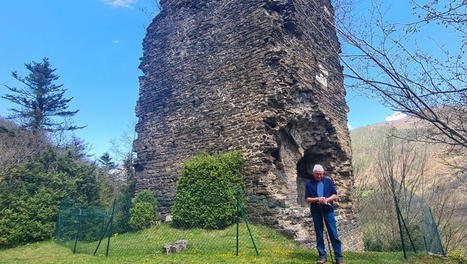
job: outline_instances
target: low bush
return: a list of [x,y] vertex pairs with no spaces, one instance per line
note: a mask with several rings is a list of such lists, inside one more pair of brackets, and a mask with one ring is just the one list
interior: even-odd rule
[[456,261],[460,264],[465,263],[467,263],[467,259],[461,252],[457,251],[452,251],[447,254],[448,257]]
[[177,182],[175,203],[172,211],[173,217],[173,223],[175,227],[188,228],[222,229],[234,223],[237,210],[236,207],[236,195],[238,190],[244,188],[244,178],[242,173],[245,162],[241,152],[230,152],[222,154],[213,155],[203,152],[187,161]]
[[157,206],[157,201],[151,192],[147,190],[138,193],[135,199],[133,208],[130,209],[131,216],[129,222],[131,228],[135,230],[139,230],[147,228],[154,224],[157,220],[157,212],[156,214]]

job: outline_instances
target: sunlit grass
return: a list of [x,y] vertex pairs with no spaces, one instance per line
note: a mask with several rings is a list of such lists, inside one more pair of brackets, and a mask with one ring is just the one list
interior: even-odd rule
[[[109,256],[104,257],[107,240],[102,241],[101,247],[98,252],[98,256],[91,255],[98,243],[78,243],[76,252],[90,252],[89,254],[79,253],[73,255],[72,250],[73,243],[69,243],[64,246],[51,241],[35,243],[11,249],[0,251],[0,263],[32,263],[36,264],[43,263],[263,263],[267,264],[282,263],[313,263],[317,258],[317,251],[306,249],[292,241],[287,239],[273,230],[262,226],[251,225],[252,232],[261,255],[257,256],[245,226],[240,227],[240,249],[239,256],[235,256],[236,248],[236,229],[235,225],[223,230],[208,231],[199,229],[187,230],[176,229],[164,224],[160,225],[136,233],[119,234],[111,238]],[[369,252],[362,253],[344,252],[346,263],[405,263],[401,253]],[[171,243],[183,239],[188,240],[188,249],[180,253],[169,255],[162,254],[162,248],[165,243]],[[446,259],[420,255],[410,257],[409,263],[457,263]]]

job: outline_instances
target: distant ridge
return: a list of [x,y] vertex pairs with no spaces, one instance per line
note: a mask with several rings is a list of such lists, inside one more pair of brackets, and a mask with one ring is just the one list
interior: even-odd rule
[[387,121],[377,123],[357,128],[353,129],[354,130],[362,129],[362,128],[383,127],[393,127],[397,129],[405,129],[422,128],[427,127],[427,123],[426,122],[415,117],[407,116],[397,120]]

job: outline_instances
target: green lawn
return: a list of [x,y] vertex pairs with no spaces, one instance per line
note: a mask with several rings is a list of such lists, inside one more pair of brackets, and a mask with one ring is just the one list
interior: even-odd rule
[[[260,226],[252,226],[252,231],[260,253],[260,257],[257,257],[245,227],[241,225],[240,234],[240,255],[235,257],[235,225],[221,231],[209,231],[197,229],[186,231],[175,229],[167,225],[160,225],[140,232],[117,235],[111,239],[110,253],[108,257],[104,256],[107,241],[103,241],[102,248],[99,249],[98,256],[87,254],[95,249],[97,243],[78,244],[77,251],[82,253],[72,254],[71,250],[73,243],[65,245],[59,245],[52,241],[39,242],[15,248],[0,251],[0,263],[31,263],[35,264],[44,263],[263,263],[267,264],[282,263],[313,263],[317,258],[317,252],[313,250],[308,250],[278,234],[273,230]],[[344,252],[346,263],[405,263],[401,253],[371,252],[360,253]],[[188,250],[181,253],[169,255],[161,254],[163,243],[174,242],[180,239],[188,239]],[[460,263],[453,260],[423,255],[411,255],[407,263]]]

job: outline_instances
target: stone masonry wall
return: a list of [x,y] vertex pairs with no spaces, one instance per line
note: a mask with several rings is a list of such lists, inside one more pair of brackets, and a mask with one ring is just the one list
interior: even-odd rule
[[170,213],[175,194],[175,186],[181,167],[186,159],[206,149],[218,151],[242,150],[248,162],[246,169],[248,191],[275,203],[282,204],[287,208],[270,208],[267,204],[251,200],[249,204],[249,217],[254,221],[268,225],[308,245],[312,245],[314,241],[313,227],[308,206],[304,202],[304,185],[312,177],[310,170],[316,162],[323,164],[328,177],[332,178],[337,187],[339,198],[336,207],[338,226],[345,250],[363,250],[363,244],[358,219],[353,210],[351,191],[353,187],[350,142],[347,126],[347,111],[342,71],[338,58],[340,48],[334,29],[328,22],[333,20],[333,10],[328,0],[161,0],[162,10],[149,26],[143,44],[143,55],[140,66],[144,74],[140,79],[140,97],[137,104],[136,113],[139,119],[136,129],[138,136],[133,148],[137,153],[137,190],[150,189],[158,199],[160,213],[164,215]]

